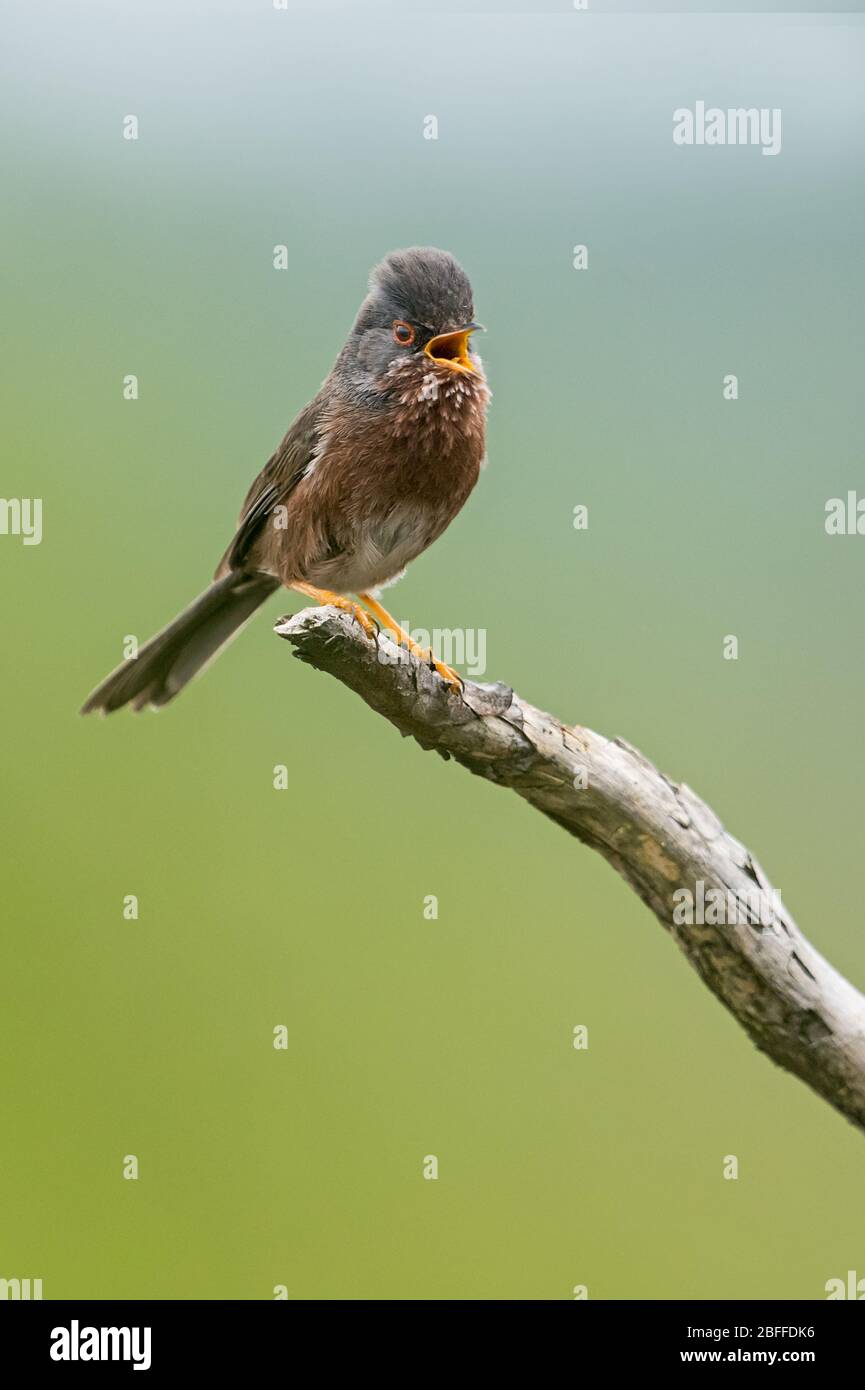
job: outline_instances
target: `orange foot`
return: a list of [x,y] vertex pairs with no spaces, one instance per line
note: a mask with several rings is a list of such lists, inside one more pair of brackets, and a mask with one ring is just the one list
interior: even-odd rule
[[292,589],[313,599],[324,605],[330,605],[351,614],[359,624],[364,632],[369,637],[375,637],[378,631],[378,625],[360,605],[341,595],[299,582],[291,584]]
[[395,621],[387,611],[367,592],[359,595],[383,626],[394,633],[399,643],[407,648],[416,658],[437,671],[440,676],[451,689],[460,693],[464,686],[464,682],[457,672],[444,663],[436,659],[429,648],[423,648],[403,629]]

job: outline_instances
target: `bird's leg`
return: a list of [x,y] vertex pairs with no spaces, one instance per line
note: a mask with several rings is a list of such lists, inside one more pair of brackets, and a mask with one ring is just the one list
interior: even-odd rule
[[370,594],[362,592],[359,596],[383,626],[394,634],[399,644],[403,645],[424,664],[431,665],[451,688],[461,692],[464,683],[458,673],[444,663],[437,660],[429,648],[422,648],[392,617]]
[[373,637],[377,635],[378,627],[376,623],[360,605],[342,595],[298,581],[292,583],[289,587],[297,592],[313,599],[323,605],[330,605],[349,613],[354,617],[368,637]]

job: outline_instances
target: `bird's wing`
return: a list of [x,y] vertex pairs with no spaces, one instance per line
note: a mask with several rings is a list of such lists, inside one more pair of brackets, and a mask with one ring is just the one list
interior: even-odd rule
[[251,486],[244,502],[236,532],[215,573],[217,579],[234,570],[242,569],[246,566],[252,547],[275,508],[284,504],[303,477],[314,457],[319,441],[319,434],[316,423],[318,412],[314,401],[297,417],[279,446]]

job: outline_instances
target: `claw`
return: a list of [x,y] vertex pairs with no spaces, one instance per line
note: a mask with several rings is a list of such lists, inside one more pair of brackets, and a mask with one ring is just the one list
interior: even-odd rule
[[379,631],[379,625],[375,620],[364,608],[350,600],[340,597],[331,600],[333,606],[349,613],[360,626],[367,637],[376,639]]
[[464,682],[457,672],[434,657],[431,649],[423,649],[414,640],[408,632],[401,628],[371,594],[364,592],[359,595],[376,616],[381,619],[387,629],[394,634],[398,643],[409,650],[418,660],[428,665],[430,669],[434,669],[450,688],[460,694],[464,689]]
[[431,648],[421,648],[413,645],[414,653],[418,659],[428,666],[429,670],[435,670],[444,682],[457,693],[462,693],[464,686],[464,682],[458,672],[433,656]]

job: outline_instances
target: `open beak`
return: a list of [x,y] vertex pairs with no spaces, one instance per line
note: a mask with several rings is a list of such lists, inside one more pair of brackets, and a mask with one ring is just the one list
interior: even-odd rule
[[429,340],[424,349],[425,354],[438,363],[456,371],[474,373],[477,369],[469,357],[469,338],[473,332],[479,330],[482,326],[476,323],[470,323],[457,330],[435,336]]

